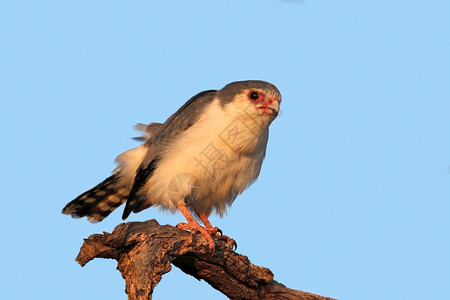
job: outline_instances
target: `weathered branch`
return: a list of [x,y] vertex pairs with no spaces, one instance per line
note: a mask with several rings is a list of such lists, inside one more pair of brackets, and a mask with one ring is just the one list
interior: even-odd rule
[[151,299],[153,290],[164,274],[171,270],[171,263],[184,272],[198,279],[202,279],[231,299],[332,299],[313,294],[288,288],[274,280],[272,272],[268,269],[251,264],[247,257],[233,252],[222,240],[215,240],[216,246],[214,250],[208,249],[208,243],[202,235],[192,235],[188,232],[168,225],[161,226],[154,220],[143,222],[137,222],[123,223],[117,226],[112,233],[95,234],[86,239],[76,259],[79,264],[83,266],[94,258],[111,258],[118,261],[118,268],[126,282],[126,292],[130,300],[141,299]]

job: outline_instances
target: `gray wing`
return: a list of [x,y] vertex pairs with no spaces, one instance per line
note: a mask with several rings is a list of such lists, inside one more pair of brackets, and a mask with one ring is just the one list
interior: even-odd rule
[[209,90],[201,92],[194,96],[190,99],[181,107],[173,114],[169,117],[157,133],[156,133],[154,141],[149,141],[150,144],[156,141],[161,142],[165,142],[169,141],[180,133],[185,131],[190,127],[199,119],[205,108],[214,98],[217,92],[216,90]]
[[158,166],[158,163],[161,159],[161,154],[166,146],[181,133],[185,131],[198,121],[207,105],[212,102],[217,92],[216,90],[209,90],[198,93],[190,99],[172,115],[162,125],[157,127],[146,143],[146,147],[149,149],[146,156],[137,171],[122,217],[123,221],[127,218],[131,212],[138,212],[151,206],[151,202],[147,199],[139,197],[138,193],[152,175],[154,171]]

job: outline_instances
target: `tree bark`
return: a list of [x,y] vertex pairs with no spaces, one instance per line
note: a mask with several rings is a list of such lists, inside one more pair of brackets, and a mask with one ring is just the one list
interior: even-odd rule
[[163,275],[171,270],[171,264],[179,268],[184,272],[198,279],[202,279],[231,299],[332,299],[306,292],[291,289],[273,280],[273,274],[269,269],[251,264],[247,257],[236,253],[229,248],[224,241],[215,238],[215,249],[209,249],[207,240],[200,234],[194,234],[168,225],[160,226],[155,219],[144,222],[136,222],[122,223],[115,228],[112,233],[95,234],[85,239],[76,260],[82,266],[95,258],[111,258],[118,261],[118,268],[126,282],[126,292],[130,300],[152,299],[152,292],[161,279]]

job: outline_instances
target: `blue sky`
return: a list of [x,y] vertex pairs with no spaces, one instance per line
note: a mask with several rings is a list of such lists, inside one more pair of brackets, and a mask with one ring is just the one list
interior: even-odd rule
[[[0,46],[1,152],[3,201],[0,294],[1,299],[126,299],[124,283],[113,260],[95,260],[82,269],[74,261],[83,239],[93,233],[110,232],[121,220],[121,208],[100,224],[89,224],[85,219],[74,220],[59,213],[63,206],[79,194],[107,177],[114,167],[113,160],[120,153],[138,144],[129,138],[137,135],[131,127],[138,122],[163,121],[189,98],[199,91],[220,88],[232,80],[261,79],[275,83],[283,94],[282,113],[272,125],[267,155],[259,180],[237,199],[225,218],[212,217],[211,221],[239,243],[238,252],[248,256],[253,263],[270,268],[278,281],[290,287],[342,299],[426,299],[444,299],[450,292],[450,5],[448,1],[306,1],[251,0],[192,1],[33,1],[11,1],[0,4]],[[154,299],[226,299],[221,293],[173,268],[156,288]],[[184,218],[180,215],[171,215],[150,209],[130,217],[130,221],[156,218],[162,224],[175,224]]]

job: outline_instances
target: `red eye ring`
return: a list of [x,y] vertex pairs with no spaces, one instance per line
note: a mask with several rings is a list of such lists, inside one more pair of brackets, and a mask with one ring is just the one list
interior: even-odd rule
[[258,101],[262,100],[263,96],[260,92],[256,91],[250,91],[248,95],[249,100],[253,102],[260,102]]

